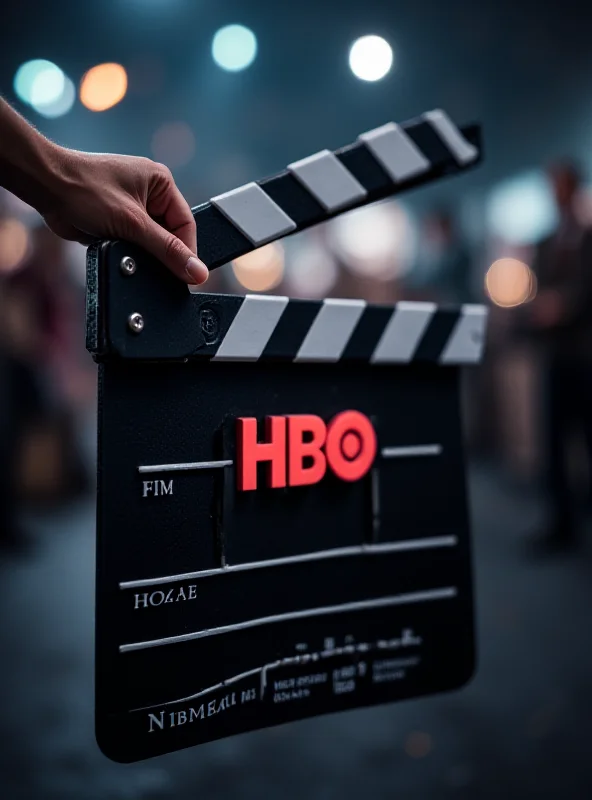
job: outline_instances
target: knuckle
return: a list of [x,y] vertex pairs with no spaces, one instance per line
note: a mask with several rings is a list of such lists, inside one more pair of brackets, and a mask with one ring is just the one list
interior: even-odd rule
[[165,249],[165,256],[167,261],[176,261],[181,259],[184,254],[184,247],[178,238],[172,234],[167,234],[164,245]]
[[132,234],[140,229],[144,227],[144,214],[141,209],[134,206],[125,208],[121,212],[121,224],[125,233]]
[[172,174],[170,169],[164,164],[158,162],[154,162],[154,167],[158,176],[167,181],[167,182],[172,180]]

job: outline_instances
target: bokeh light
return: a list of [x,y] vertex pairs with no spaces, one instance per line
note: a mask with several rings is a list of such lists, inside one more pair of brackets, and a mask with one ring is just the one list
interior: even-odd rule
[[212,45],[212,55],[215,62],[223,69],[229,71],[239,71],[247,68],[255,59],[257,52],[257,40],[254,33],[243,25],[232,24],[224,27],[217,31],[213,38]]
[[284,272],[284,247],[278,242],[273,242],[236,259],[232,263],[232,268],[236,279],[247,291],[264,292],[273,289],[281,282]]
[[557,221],[557,213],[555,203],[548,182],[540,172],[532,171],[503,182],[491,192],[486,211],[488,223],[493,233],[508,243],[519,245],[525,245],[535,243],[553,231]]
[[386,76],[391,69],[393,62],[393,51],[388,42],[382,37],[374,35],[367,35],[356,40],[351,47],[349,54],[349,65],[354,75],[361,80],[372,82],[377,81]]
[[330,222],[329,241],[339,259],[353,272],[361,276],[384,280],[400,277],[408,272],[412,265],[416,241],[414,226],[410,217],[402,205],[393,201],[367,206],[337,217]]
[[47,118],[56,118],[64,115],[72,109],[76,98],[76,89],[74,84],[71,79],[65,76],[64,80],[63,89],[61,95],[51,102],[43,103],[33,103],[33,106],[39,114]]
[[288,266],[286,278],[290,293],[298,297],[313,299],[327,296],[337,281],[338,275],[338,267],[332,254],[319,242],[314,240],[305,242],[295,247],[292,257],[288,259]]
[[5,274],[13,271],[19,267],[25,258],[29,249],[29,233],[27,228],[23,223],[16,219],[9,218],[0,220],[0,272]]
[[154,133],[151,143],[151,150],[155,159],[165,164],[172,169],[187,165],[194,156],[196,143],[194,134],[191,128],[187,123],[179,121],[162,124]]
[[48,73],[51,82],[52,77],[60,81],[60,75],[63,84],[63,72],[53,62],[43,59],[35,59],[22,64],[18,69],[15,75],[13,85],[16,94],[24,103],[31,104],[33,95],[33,87],[36,82],[41,81],[40,87],[44,82],[43,74]]
[[485,282],[486,293],[494,304],[506,308],[518,306],[532,299],[536,293],[536,279],[530,267],[525,263],[515,258],[502,258],[493,262],[486,273]]
[[126,71],[122,65],[115,63],[105,63],[96,66],[87,71],[81,80],[80,91],[80,99],[84,106],[93,111],[97,112],[106,110],[116,105],[124,98],[127,91],[128,80]]
[[404,747],[406,754],[412,758],[416,758],[417,759],[426,757],[432,751],[432,737],[428,733],[420,731],[413,731],[406,737]]
[[62,70],[54,64],[44,69],[39,71],[32,82],[30,96],[30,104],[35,107],[51,104],[59,100],[64,90],[65,76]]

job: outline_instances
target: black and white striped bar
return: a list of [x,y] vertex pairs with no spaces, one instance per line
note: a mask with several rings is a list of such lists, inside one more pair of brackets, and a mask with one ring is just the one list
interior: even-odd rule
[[199,255],[211,270],[269,242],[319,223],[345,210],[376,201],[413,187],[471,167],[480,160],[479,132],[477,126],[459,129],[442,110],[435,110],[402,125],[389,123],[359,136],[357,142],[334,152],[324,150],[290,164],[287,171],[268,179],[251,183],[217,196],[192,210],[197,223]]
[[[229,306],[219,343],[212,348],[201,348],[194,357],[220,361],[253,362],[263,360],[292,361],[302,363],[335,363],[341,361],[367,362],[378,365],[425,361],[443,364],[466,364],[478,362],[481,358],[485,334],[487,311],[484,306],[468,304],[454,309],[444,309],[427,302],[400,302],[392,306],[369,305],[363,300],[327,299],[321,302],[293,300],[280,296],[248,295],[237,304],[235,297]],[[209,295],[199,295],[206,302]]]

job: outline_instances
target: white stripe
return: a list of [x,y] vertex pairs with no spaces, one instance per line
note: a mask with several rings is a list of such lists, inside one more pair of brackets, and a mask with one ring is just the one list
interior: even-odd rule
[[335,362],[339,360],[366,306],[366,302],[362,300],[348,300],[326,299],[319,311],[307,333],[294,360],[298,362]]
[[426,445],[407,446],[393,447],[388,447],[382,448],[381,452],[382,458],[392,458],[440,455],[442,452],[442,445],[438,444],[430,444]]
[[247,562],[229,566],[149,579],[141,579],[119,583],[119,588],[123,590],[197,579],[214,576],[254,570],[264,568],[272,568],[288,564],[303,563],[330,559],[363,555],[374,555],[395,552],[405,552],[444,547],[453,547],[457,545],[458,541],[456,536],[449,536],[429,537],[376,544],[365,544],[332,549],[254,562]]
[[447,364],[478,363],[481,359],[484,347],[487,316],[487,309],[480,305],[466,304],[461,307],[461,314],[451,335],[440,357],[440,363]]
[[281,296],[247,295],[242,304],[212,361],[254,361],[258,360],[277,325],[288,303],[288,298]]
[[208,469],[222,468],[233,464],[233,460],[221,460],[217,461],[190,462],[182,463],[176,463],[140,466],[138,468],[138,472],[142,474],[169,471],[201,470]]
[[222,194],[211,199],[211,203],[217,208],[257,247],[282,236],[296,229],[297,225],[265,192],[258,184],[252,182],[229,192]]
[[450,599],[456,597],[457,591],[456,587],[445,587],[440,589],[429,590],[391,596],[375,599],[352,602],[329,606],[319,607],[263,617],[242,622],[160,639],[121,645],[118,650],[122,653],[155,647],[175,643],[190,641],[227,633],[295,619],[302,619],[332,614],[355,612],[406,604],[436,600]]
[[465,165],[475,160],[478,156],[478,149],[466,140],[460,131],[443,110],[435,110],[425,113],[423,116],[433,127],[437,131],[460,165]]
[[423,173],[430,169],[431,164],[403,129],[398,125],[392,122],[363,134],[358,137],[370,150],[395,183],[404,181]]
[[363,200],[367,195],[367,191],[354,176],[330,150],[324,150],[309,157],[288,165],[288,169],[321,204],[327,212],[331,213],[351,205],[357,201]]
[[406,302],[398,302],[390,319],[371,357],[371,363],[386,363],[407,362],[411,360],[430,320],[436,309],[436,305],[432,303]]

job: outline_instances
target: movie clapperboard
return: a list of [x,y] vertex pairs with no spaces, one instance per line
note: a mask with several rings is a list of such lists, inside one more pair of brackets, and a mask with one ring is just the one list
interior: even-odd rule
[[[268,295],[234,296],[192,292],[138,247],[118,241],[101,243],[88,249],[87,346],[99,364],[96,658],[96,727],[98,743],[107,756],[126,763],[233,734],[326,713],[458,688],[470,679],[475,665],[470,542],[459,402],[460,368],[480,361],[487,311],[476,304],[448,310],[426,302],[371,305],[361,300],[308,301]],[[336,152],[324,151],[290,165],[284,173],[221,195],[195,209],[200,257],[212,269],[280,237],[319,223],[345,211],[474,167],[482,155],[478,126],[458,127],[440,110],[400,125],[388,123]]]

